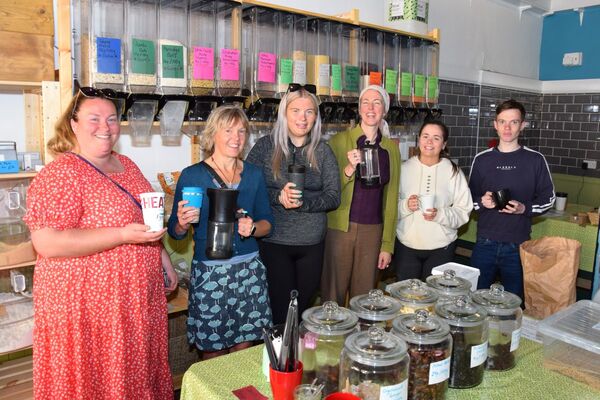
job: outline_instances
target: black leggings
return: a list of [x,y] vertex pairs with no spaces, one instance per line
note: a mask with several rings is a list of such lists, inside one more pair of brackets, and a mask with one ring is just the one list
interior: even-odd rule
[[456,246],[456,242],[452,242],[447,247],[430,250],[419,250],[410,248],[404,245],[396,238],[395,242],[394,261],[393,261],[398,281],[408,279],[418,279],[425,281],[427,277],[431,275],[431,271],[435,267],[452,261],[453,259]]
[[299,319],[303,311],[310,307],[313,299],[320,285],[320,281],[323,261],[324,241],[314,245],[285,245],[259,241],[260,256],[267,270],[268,289],[273,317],[274,325],[285,323],[291,290],[296,289],[299,293],[298,297]]

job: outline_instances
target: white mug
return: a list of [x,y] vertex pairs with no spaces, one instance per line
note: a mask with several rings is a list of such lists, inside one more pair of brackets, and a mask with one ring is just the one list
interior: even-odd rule
[[432,212],[426,211],[434,208],[435,199],[435,195],[433,194],[422,194],[420,195],[419,196],[419,207],[423,214],[429,214]]

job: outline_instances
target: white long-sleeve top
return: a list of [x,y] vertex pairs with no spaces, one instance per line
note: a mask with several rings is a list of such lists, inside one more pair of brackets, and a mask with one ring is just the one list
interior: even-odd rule
[[[473,207],[473,202],[467,181],[461,169],[453,176],[452,162],[444,157],[434,166],[428,166],[421,163],[416,155],[408,160],[402,165],[401,172],[399,202],[399,219],[396,230],[397,237],[401,243],[410,248],[421,250],[431,250],[445,247],[457,239],[457,229],[468,222],[470,213]],[[421,210],[411,211],[408,207],[408,198],[412,195],[420,195],[423,194],[431,194],[435,196],[434,206],[438,211],[433,221],[425,221]]]

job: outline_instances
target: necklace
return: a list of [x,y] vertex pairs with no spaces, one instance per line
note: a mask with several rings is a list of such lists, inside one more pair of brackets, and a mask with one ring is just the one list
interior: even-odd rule
[[[232,186],[236,176],[237,168],[237,159],[236,159],[231,179],[228,184],[229,188],[230,187]],[[213,157],[214,156],[211,156],[211,160],[216,167],[218,171],[222,176],[227,181],[227,177],[223,171],[216,162]]]

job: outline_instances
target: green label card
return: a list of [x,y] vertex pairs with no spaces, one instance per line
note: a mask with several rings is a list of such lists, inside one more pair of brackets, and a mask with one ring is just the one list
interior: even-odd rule
[[185,66],[183,56],[183,46],[173,45],[162,45],[162,58],[163,78],[171,78],[182,79],[185,77],[184,72],[184,68]]
[[414,95],[416,97],[425,97],[425,76],[420,74],[415,74]]
[[412,73],[402,72],[401,75],[401,96],[407,96],[405,97],[411,96],[412,77]]
[[342,78],[341,65],[339,64],[332,64],[331,67],[331,89],[335,91],[341,91],[342,89]]
[[132,72],[138,74],[144,74],[155,75],[155,47],[153,41],[133,38],[131,45],[131,58]]
[[385,74],[385,88],[388,93],[392,94],[396,94],[397,89],[398,73],[396,70],[386,69]]
[[293,75],[293,60],[289,59],[281,58],[279,65],[279,84],[287,84],[292,83]]
[[437,99],[438,95],[438,77],[436,76],[428,76],[428,99]]
[[355,92],[359,92],[359,69],[357,66],[349,65],[345,66],[344,86],[344,90]]

